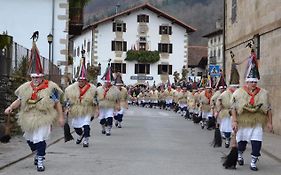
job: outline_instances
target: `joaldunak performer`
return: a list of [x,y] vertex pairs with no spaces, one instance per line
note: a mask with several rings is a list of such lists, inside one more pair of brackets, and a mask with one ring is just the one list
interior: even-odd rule
[[72,126],[78,136],[77,141],[76,139],[76,144],[80,144],[83,140],[83,147],[88,147],[89,145],[90,130],[91,118],[97,116],[97,91],[96,87],[92,84],[88,83],[87,78],[87,73],[85,63],[84,50],[82,50],[82,58],[81,58],[79,74],[78,81],[70,85],[65,89],[65,93],[64,98],[66,106],[66,112],[69,118],[72,119]]
[[[217,102],[218,113],[217,120],[219,124],[221,133],[223,133],[223,134],[225,138],[225,146],[227,149],[230,145],[230,142],[232,130],[232,126],[231,109],[231,104],[230,102],[232,95],[234,92],[239,86],[239,81],[238,82],[234,82],[234,80],[238,80],[240,79],[234,78],[233,78],[231,82],[230,81],[229,86],[226,91],[223,92],[218,98],[216,104]],[[230,76],[233,77],[233,75]]]
[[120,110],[120,92],[117,87],[112,84],[113,78],[113,76],[111,70],[110,63],[108,63],[108,66],[104,75],[102,78],[105,81],[103,86],[98,87],[97,90],[97,95],[99,110],[99,115],[100,123],[102,127],[102,134],[106,134],[106,136],[110,136],[112,127],[113,121],[114,112]]
[[202,118],[201,125],[201,127],[203,130],[209,118],[212,118],[210,102],[211,102],[211,98],[213,94],[212,90],[212,86],[211,81],[209,76],[208,79],[207,84],[204,91],[201,92],[199,96],[200,107]]
[[37,38],[33,37],[33,40],[30,58],[29,61],[29,74],[32,80],[23,84],[15,91],[15,95],[18,97],[5,111],[6,115],[10,113],[14,110],[20,107],[18,118],[18,122],[21,128],[24,133],[24,138],[26,139],[29,146],[31,150],[35,155],[34,159],[34,163],[37,167],[37,171],[45,171],[44,161],[46,152],[46,140],[49,136],[51,132],[51,126],[55,121],[59,122],[60,126],[64,126],[64,118],[60,101],[60,96],[62,92],[58,85],[51,81],[44,79],[44,75],[40,59],[39,51],[36,45]]
[[121,122],[122,123],[125,110],[128,109],[128,98],[129,98],[127,89],[124,86],[123,88],[124,84],[121,75],[121,73],[117,73],[117,75],[115,81],[115,86],[117,86],[120,92],[120,110],[115,112],[114,118],[115,120],[115,126],[119,128],[122,128]]
[[254,50],[251,50],[251,54],[248,60],[248,68],[246,71],[246,80],[245,78],[246,85],[238,89],[234,92],[231,100],[232,106],[232,125],[234,132],[237,132],[236,137],[238,144],[238,165],[244,165],[243,152],[245,151],[247,143],[251,142],[252,147],[250,169],[254,171],[258,170],[256,163],[260,154],[262,144],[263,136],[263,129],[266,125],[268,127],[269,131],[273,131],[272,122],[272,115],[268,97],[268,92],[264,89],[257,86],[257,83],[260,78],[259,74],[258,65],[257,59]]

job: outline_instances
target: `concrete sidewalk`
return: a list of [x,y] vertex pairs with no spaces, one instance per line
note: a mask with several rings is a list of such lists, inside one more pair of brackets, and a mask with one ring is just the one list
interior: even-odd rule
[[[27,144],[25,139],[24,139],[21,135],[12,137],[9,143],[5,143],[7,144],[0,143],[0,170],[4,169],[4,168],[9,166],[32,155],[32,154]],[[64,139],[64,137],[63,128],[62,128],[56,127],[58,128],[52,128],[52,131],[49,140],[47,140],[47,146],[52,146],[50,145],[54,144],[59,141]]]
[[[6,144],[0,143],[0,171],[6,167],[7,167],[16,163],[32,155],[26,142],[22,136],[16,136],[11,139],[9,143]],[[281,163],[281,136],[275,134],[265,133],[264,136],[264,141],[262,147],[262,154],[266,154],[267,155],[276,161],[280,163]],[[47,142],[48,146],[50,146],[55,143],[59,141],[64,139],[63,134],[63,128],[53,128],[50,138]]]

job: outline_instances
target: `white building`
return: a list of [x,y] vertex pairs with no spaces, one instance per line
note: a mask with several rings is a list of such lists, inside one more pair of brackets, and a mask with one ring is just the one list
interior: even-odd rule
[[208,38],[208,67],[210,64],[215,65],[219,65],[222,70],[223,68],[223,31],[222,29],[218,29],[210,33],[203,36],[204,37]]
[[[111,61],[111,66],[114,71],[119,70],[123,75],[122,77],[125,84],[133,84],[140,82],[148,81],[151,86],[155,80],[155,83],[166,82],[168,77],[162,72],[167,72],[172,83],[173,81],[173,71],[181,72],[184,65],[188,66],[188,44],[189,34],[195,31],[195,29],[171,16],[163,12],[147,3],[127,10],[110,17],[103,19],[84,28],[81,35],[73,38],[73,54],[74,60],[73,71],[73,75],[76,75],[80,60],[82,47],[86,52],[85,56],[87,64],[98,66],[96,65],[101,64],[101,75],[97,77],[99,82],[107,66],[109,58]],[[135,61],[126,61],[126,54],[130,49],[134,50],[159,51],[160,59],[158,62],[151,64],[142,63]]]
[[67,60],[68,40],[68,0],[30,0],[26,1],[18,0],[1,0],[1,7],[0,14],[1,18],[0,27],[0,33],[7,30],[8,35],[12,36],[14,41],[27,48],[31,49],[32,45],[32,41],[30,38],[34,31],[39,31],[39,38],[37,42],[37,46],[39,50],[41,55],[46,58],[49,58],[49,44],[47,40],[47,35],[52,33],[53,39],[51,53],[55,65],[57,65]]

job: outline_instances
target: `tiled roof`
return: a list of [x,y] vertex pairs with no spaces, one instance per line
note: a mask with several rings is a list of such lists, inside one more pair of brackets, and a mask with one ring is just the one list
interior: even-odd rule
[[208,50],[207,47],[201,46],[189,46],[188,49],[188,67],[198,67],[201,60],[203,59],[207,59],[208,54]]
[[217,29],[219,30],[214,31],[203,36],[202,37],[208,38],[219,35],[223,34],[223,30],[221,29]]
[[127,15],[134,11],[141,9],[148,9],[152,11],[158,15],[158,16],[162,16],[168,19],[173,23],[175,23],[181,26],[186,29],[187,32],[190,33],[196,31],[196,29],[188,25],[172,16],[168,15],[167,13],[160,10],[148,3],[145,3],[138,6],[131,8],[127,10],[114,15],[103,19],[93,23],[88,26],[87,26],[82,30],[84,31],[89,29],[94,28],[100,24],[105,22],[115,20],[113,19],[122,16]]

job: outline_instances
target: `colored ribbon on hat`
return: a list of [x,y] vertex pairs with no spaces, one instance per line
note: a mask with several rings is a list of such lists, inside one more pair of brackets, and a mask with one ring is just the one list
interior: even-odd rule
[[249,95],[251,96],[249,103],[250,105],[254,105],[255,101],[254,100],[255,95],[259,93],[261,89],[258,87],[256,87],[256,88],[252,93],[247,86],[242,87],[244,88],[244,89],[248,94]]
[[87,85],[86,83],[84,87],[79,87],[80,91],[80,95],[79,98],[81,103],[81,101],[83,96],[91,86],[88,82]]
[[36,100],[38,98],[37,94],[39,90],[40,92],[40,90],[48,88],[48,80],[44,80],[43,83],[42,82],[39,86],[35,86],[33,82],[30,83],[31,86],[33,90],[31,97],[31,100]]

